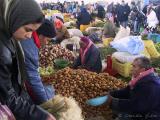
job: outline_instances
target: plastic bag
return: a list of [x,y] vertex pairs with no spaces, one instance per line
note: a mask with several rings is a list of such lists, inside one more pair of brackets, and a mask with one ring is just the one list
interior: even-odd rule
[[63,40],[61,43],[61,47],[66,48],[67,48],[68,43],[69,44],[73,46],[73,44],[76,44],[77,49],[80,49],[79,40],[80,42],[80,37],[75,37],[77,36],[67,39]]
[[116,52],[112,54],[112,57],[116,58],[119,62],[124,63],[132,63],[135,59],[135,58],[144,56],[146,56],[142,54],[138,55],[132,55],[126,52]]
[[78,37],[83,37],[83,33],[78,29],[68,29],[68,31],[71,37],[77,36]]
[[159,22],[155,12],[154,13],[153,9],[147,17],[147,22],[149,27],[152,28],[156,28],[156,27]]
[[130,28],[128,26],[125,30],[125,28],[121,26],[119,31],[116,36],[114,40],[115,41],[119,40],[130,35]]
[[144,44],[140,37],[141,36],[128,36],[130,37],[126,37],[121,39],[117,41],[114,41],[110,43],[112,47],[116,49],[117,51],[122,52],[127,52],[133,55],[136,55],[141,53],[144,49]]

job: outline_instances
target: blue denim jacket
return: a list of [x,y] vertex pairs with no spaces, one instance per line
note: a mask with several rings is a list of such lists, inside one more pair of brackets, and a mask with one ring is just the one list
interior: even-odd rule
[[50,85],[46,85],[44,86],[41,79],[40,75],[38,71],[39,65],[39,50],[35,44],[33,39],[29,39],[21,41],[21,45],[23,49],[25,58],[25,64],[27,73],[29,78],[28,78],[27,82],[29,86],[30,91],[32,95],[31,96],[32,99],[35,104],[40,104],[44,102],[45,102],[54,96],[54,90],[52,86]]

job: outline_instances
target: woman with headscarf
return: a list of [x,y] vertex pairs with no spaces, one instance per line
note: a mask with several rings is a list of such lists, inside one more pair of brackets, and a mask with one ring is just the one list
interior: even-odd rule
[[41,11],[41,10],[37,4],[34,0],[1,0],[0,3],[0,58],[0,101],[3,105],[7,105],[13,113],[16,119],[17,120],[55,120],[55,118],[47,112],[45,111],[41,108],[31,103],[31,102],[27,93],[26,93],[24,84],[27,77],[25,69],[24,62],[23,53],[19,42],[20,40],[30,38],[32,34],[32,31],[34,31],[40,26],[42,21],[44,17]]
[[92,18],[88,11],[87,12],[86,8],[81,8],[81,11],[77,17],[77,23],[78,29],[80,29],[80,25],[89,25],[92,20]]
[[61,43],[64,39],[66,39],[70,38],[70,35],[67,29],[64,25],[62,20],[60,18],[56,18],[54,21],[54,25],[56,29],[56,37],[53,38],[53,42],[57,43]]
[[99,52],[98,48],[95,47],[93,43],[90,39],[86,37],[82,37],[80,43],[80,54],[76,61],[74,63],[73,68],[75,68],[75,69],[79,67],[82,68],[87,69],[87,70],[95,72],[100,73],[102,69],[102,64],[101,60],[100,51]]

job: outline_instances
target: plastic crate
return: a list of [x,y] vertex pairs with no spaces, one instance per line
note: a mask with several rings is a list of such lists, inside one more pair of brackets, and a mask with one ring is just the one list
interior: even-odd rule
[[113,38],[104,38],[102,39],[103,41],[104,46],[109,46],[110,42],[113,41]]
[[144,41],[145,47],[150,55],[151,57],[152,58],[156,58],[160,57],[160,54],[155,47],[155,46],[152,40],[146,40]]
[[114,58],[112,58],[112,65],[113,69],[117,71],[121,76],[125,77],[129,77],[130,75],[131,70],[132,66],[132,64],[130,63],[122,63],[117,60]]
[[148,39],[153,40],[154,43],[160,42],[160,34],[153,33],[155,34],[150,34],[148,35]]
[[89,25],[80,25],[80,31],[83,32],[89,27],[91,26]]
[[146,57],[151,58],[150,54],[148,52],[146,47],[145,47],[143,52],[141,53],[144,54]]

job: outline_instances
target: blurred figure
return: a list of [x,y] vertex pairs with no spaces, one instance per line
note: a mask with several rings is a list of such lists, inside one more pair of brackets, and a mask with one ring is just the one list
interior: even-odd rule
[[65,27],[63,22],[62,19],[61,19],[57,17],[54,21],[54,25],[56,29],[56,38],[55,36],[52,40],[52,42],[60,44],[58,43],[60,43],[65,39],[71,38],[70,37],[70,35],[66,27]]
[[145,15],[147,15],[147,11],[148,5],[145,5],[142,11]]
[[105,17],[105,10],[103,6],[101,5],[97,5],[97,10],[98,12],[97,17],[101,19],[102,21]]
[[114,38],[115,37],[117,32],[118,32],[118,29],[112,21],[111,17],[112,19],[112,15],[108,13],[106,16],[106,22],[103,29],[104,29],[103,32],[103,36],[106,38]]
[[133,32],[137,34],[139,34],[140,30],[140,27],[143,26],[144,26],[146,19],[145,15],[141,12],[140,12],[136,6],[133,8],[132,9],[130,16],[131,23],[130,27]]
[[87,70],[95,72],[100,73],[102,69],[102,65],[100,53],[99,49],[96,47],[95,46],[90,39],[86,37],[82,37],[80,43],[80,54],[79,56],[74,63],[73,68],[75,68],[75,69],[79,67],[84,69],[88,69]]
[[135,9],[136,8],[137,8],[135,1],[132,1],[131,4],[131,8],[130,6],[131,11]]
[[81,9],[85,7],[84,1],[81,1]]
[[124,0],[122,0],[122,4],[117,7],[116,10],[117,20],[119,21],[120,25],[124,27],[125,29],[127,27],[128,21],[128,17],[130,13],[130,9],[128,5],[129,4],[125,4]]
[[92,20],[91,15],[87,12],[86,8],[82,8],[81,11],[77,17],[77,25],[80,30],[80,25],[89,25]]

